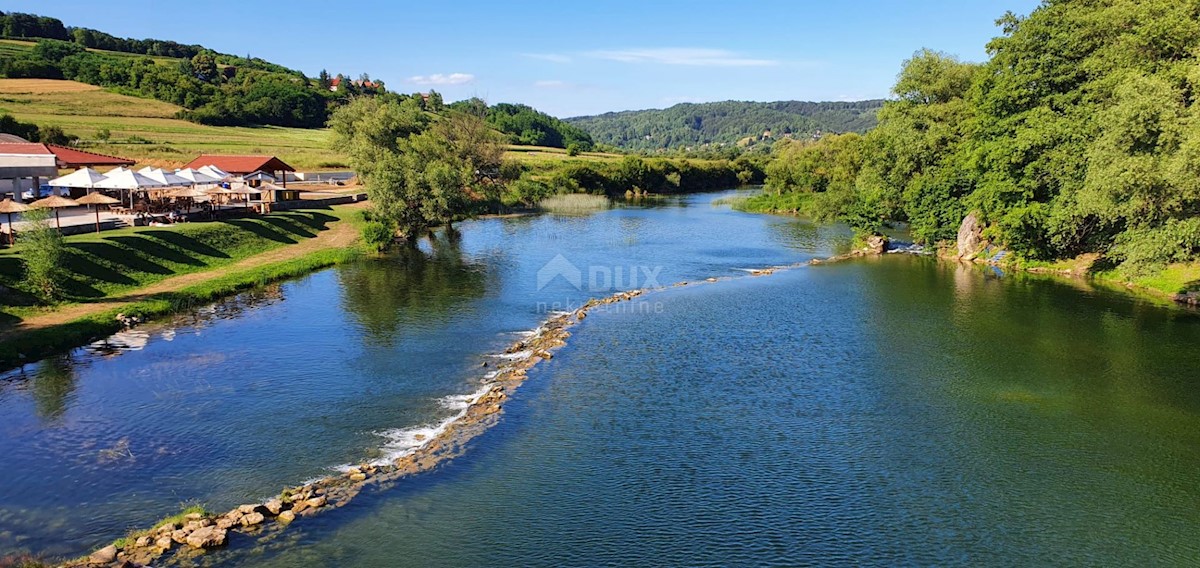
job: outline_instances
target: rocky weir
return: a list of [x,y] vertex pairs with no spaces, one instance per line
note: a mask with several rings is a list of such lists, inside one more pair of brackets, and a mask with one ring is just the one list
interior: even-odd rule
[[[191,513],[131,534],[89,555],[58,564],[70,568],[107,566],[132,567],[154,565],[185,564],[236,539],[268,540],[280,534],[289,525],[328,510],[344,506],[366,489],[386,487],[404,478],[427,472],[463,453],[468,443],[498,422],[506,401],[526,380],[528,372],[541,362],[552,358],[571,335],[569,329],[583,321],[591,311],[617,303],[630,301],[649,293],[687,285],[718,283],[739,277],[725,276],[693,281],[683,281],[667,286],[618,292],[606,297],[592,299],[572,311],[555,313],[529,336],[510,345],[488,381],[459,416],[406,454],[384,463],[363,462],[340,473],[284,489],[279,495],[260,503],[245,504],[222,513]],[[885,252],[887,243],[873,243],[866,248],[826,259],[815,259],[802,263],[744,270],[749,277],[760,277],[804,266],[824,264]]]
[[528,371],[542,361],[553,358],[553,352],[565,345],[570,333],[568,329],[583,320],[592,309],[640,297],[644,290],[632,290],[589,301],[573,311],[557,314],[547,320],[530,336],[512,344],[484,389],[472,400],[460,417],[407,453],[385,464],[365,463],[348,468],[345,472],[284,489],[279,495],[261,503],[245,504],[220,514],[192,513],[131,534],[89,555],[60,564],[65,567],[112,566],[130,567],[176,563],[194,558],[208,550],[221,547],[238,538],[264,538],[283,530],[287,525],[326,510],[344,506],[369,486],[386,484],[433,469],[445,461],[461,454],[467,443],[485,431],[498,420],[505,402],[526,379]]

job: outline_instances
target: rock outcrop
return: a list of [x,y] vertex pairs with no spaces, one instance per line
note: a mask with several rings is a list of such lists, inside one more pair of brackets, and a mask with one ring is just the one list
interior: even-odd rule
[[957,258],[963,260],[973,260],[978,254],[982,246],[983,242],[982,234],[983,226],[977,214],[972,212],[964,218],[957,234]]

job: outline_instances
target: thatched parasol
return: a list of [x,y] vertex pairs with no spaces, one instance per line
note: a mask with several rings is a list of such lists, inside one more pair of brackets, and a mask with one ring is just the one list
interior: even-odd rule
[[78,206],[79,203],[70,199],[55,195],[50,196],[30,203],[30,208],[49,208],[54,209],[56,222],[56,226],[61,232],[61,225],[58,208]]
[[0,213],[6,213],[8,218],[10,243],[15,243],[15,230],[12,219],[12,214],[26,211],[30,208],[26,205],[14,201],[10,198],[0,201]]
[[100,233],[99,205],[110,205],[120,203],[120,200],[108,196],[95,191],[75,201],[80,205],[94,205],[96,233]]

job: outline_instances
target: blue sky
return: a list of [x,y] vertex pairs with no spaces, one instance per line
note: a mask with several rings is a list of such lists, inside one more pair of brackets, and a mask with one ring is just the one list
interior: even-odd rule
[[89,27],[126,37],[151,37],[205,45],[219,51],[260,57],[315,75],[323,68],[356,77],[365,71],[395,90],[409,92],[437,89],[449,100],[478,96],[490,102],[522,102],[561,117],[620,110],[665,107],[680,102],[728,100],[851,100],[886,97],[902,62],[922,46],[945,51],[975,62],[986,58],[985,43],[999,33],[993,22],[1007,10],[1026,15],[1039,3],[1033,0],[862,1],[714,1],[483,2],[365,2],[220,0],[192,2],[133,0],[5,0],[0,10],[32,12],[57,17],[69,25]]

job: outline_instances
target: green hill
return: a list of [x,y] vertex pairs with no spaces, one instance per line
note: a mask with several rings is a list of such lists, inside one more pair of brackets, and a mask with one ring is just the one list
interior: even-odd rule
[[721,144],[750,144],[784,138],[810,137],[818,133],[866,132],[876,124],[876,114],[883,104],[882,99],[850,102],[808,102],[796,101],[762,102],[728,101],[696,104],[690,103],[679,104],[669,108],[607,113],[600,115],[569,118],[565,121],[587,131],[596,142],[633,150],[650,150],[671,149]]
[[336,79],[323,72],[319,78],[308,78],[302,72],[262,60],[220,53],[198,45],[186,45],[167,40],[119,38],[97,30],[68,26],[56,19],[28,14],[0,13],[0,76],[15,79],[64,79],[99,86],[119,93],[158,100],[181,107],[179,118],[208,125],[227,126],[271,125],[285,127],[322,128],[331,108],[358,94],[383,93],[383,85],[364,76],[360,81],[341,80],[338,89],[330,89]]

